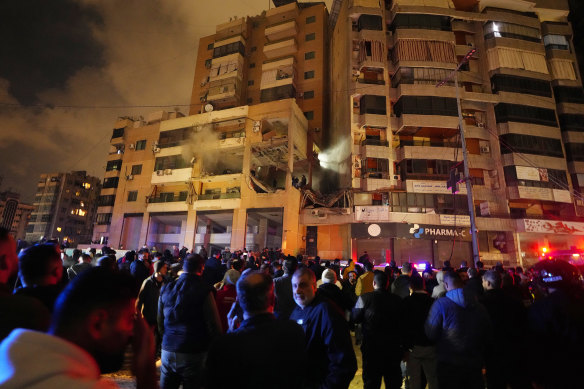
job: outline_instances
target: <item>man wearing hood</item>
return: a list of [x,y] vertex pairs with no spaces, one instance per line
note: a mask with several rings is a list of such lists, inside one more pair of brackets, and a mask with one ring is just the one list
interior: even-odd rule
[[446,295],[436,300],[432,306],[425,324],[425,332],[430,340],[436,342],[436,349],[438,365],[438,379],[439,387],[453,389],[480,389],[484,388],[482,373],[486,346],[492,341],[492,332],[491,323],[486,309],[473,297],[465,294],[462,281],[458,273],[451,271],[444,273],[444,286],[446,290]]

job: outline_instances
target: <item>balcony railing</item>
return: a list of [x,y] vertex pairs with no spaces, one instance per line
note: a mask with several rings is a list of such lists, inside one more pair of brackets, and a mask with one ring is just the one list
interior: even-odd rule
[[381,85],[385,85],[385,80],[374,80],[361,78],[357,78],[357,82],[359,83],[366,84]]
[[376,179],[389,179],[389,175],[390,176],[388,172],[383,172],[372,170],[364,170],[366,171],[362,172],[361,178],[365,179],[369,178]]
[[198,195],[197,199],[200,200],[209,200],[222,199],[226,199],[241,198],[241,194],[240,192],[237,192],[233,193],[220,193],[204,194]]
[[442,147],[459,148],[461,147],[460,143],[454,142],[442,142],[422,140],[400,140],[399,147],[409,146],[413,146],[436,147]]
[[160,203],[177,202],[186,201],[188,194],[188,192],[179,192],[177,193],[165,194],[162,196],[152,197],[148,197],[147,199],[148,203]]
[[366,139],[361,142],[361,146],[381,146],[388,147],[389,145],[388,141],[384,140],[374,139]]

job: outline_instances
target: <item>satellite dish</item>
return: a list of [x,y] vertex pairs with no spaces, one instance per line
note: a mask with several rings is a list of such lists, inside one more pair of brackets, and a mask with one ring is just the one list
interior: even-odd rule
[[212,112],[214,108],[213,105],[209,103],[210,104],[206,104],[204,108],[205,112]]

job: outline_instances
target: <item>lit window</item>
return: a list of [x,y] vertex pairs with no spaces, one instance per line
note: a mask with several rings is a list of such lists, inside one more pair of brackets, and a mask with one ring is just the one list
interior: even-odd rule
[[84,183],[83,186],[85,189],[90,189],[91,187],[90,183]]

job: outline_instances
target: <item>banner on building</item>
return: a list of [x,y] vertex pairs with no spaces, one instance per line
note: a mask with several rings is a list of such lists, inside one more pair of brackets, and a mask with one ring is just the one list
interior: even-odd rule
[[519,225],[518,228],[519,231],[523,230],[526,232],[540,233],[557,234],[584,235],[584,223],[561,221],[540,220],[534,219],[521,219],[518,221],[523,223],[523,226]]

